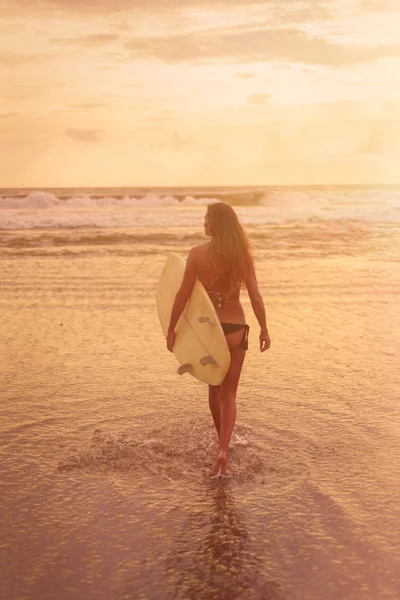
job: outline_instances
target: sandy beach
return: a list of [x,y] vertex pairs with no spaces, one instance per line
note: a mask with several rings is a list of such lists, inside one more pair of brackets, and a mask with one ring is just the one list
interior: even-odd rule
[[[124,228],[63,227],[17,228],[2,225],[0,259],[2,329],[0,356],[1,396],[1,533],[0,556],[4,569],[0,584],[0,597],[9,600],[41,598],[76,599],[171,598],[303,600],[307,598],[359,600],[395,600],[400,592],[398,548],[400,446],[398,396],[399,309],[398,222],[370,214],[367,200],[360,209],[359,221],[344,218],[267,223],[257,205],[242,209],[252,243],[272,340],[272,348],[264,355],[259,354],[257,325],[245,291],[241,296],[251,330],[249,349],[238,394],[238,420],[231,444],[230,479],[223,483],[210,480],[209,473],[217,448],[204,386],[189,376],[178,377],[176,359],[167,352],[155,310],[155,288],[168,251],[183,255],[200,239],[204,206],[160,207],[156,222]],[[37,218],[37,209],[22,217],[17,208],[2,219]],[[92,208],[95,218],[109,218],[113,209]],[[60,222],[80,210],[57,208]],[[149,206],[146,218],[157,213]]]

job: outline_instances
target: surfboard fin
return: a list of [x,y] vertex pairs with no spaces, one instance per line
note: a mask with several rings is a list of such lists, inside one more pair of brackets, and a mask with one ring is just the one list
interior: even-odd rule
[[185,363],[179,367],[177,371],[179,375],[182,375],[187,372],[192,373],[194,369],[193,370],[193,365],[190,363]]
[[201,323],[206,323],[213,324],[213,323],[209,317],[198,317],[198,321]]
[[202,366],[212,365],[214,366],[218,366],[218,364],[213,356],[209,355],[205,356],[200,359],[200,362]]

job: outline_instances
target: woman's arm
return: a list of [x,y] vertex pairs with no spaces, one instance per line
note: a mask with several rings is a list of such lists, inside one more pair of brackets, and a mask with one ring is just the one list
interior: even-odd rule
[[181,286],[176,295],[172,309],[168,332],[173,332],[180,317],[187,303],[193,288],[195,282],[197,278],[197,270],[194,249],[191,249],[188,255],[186,266]]
[[266,318],[265,306],[259,289],[254,267],[245,282],[246,286],[254,313],[257,319],[261,330],[260,333],[260,347],[261,351],[267,350],[270,346],[271,342],[269,336]]

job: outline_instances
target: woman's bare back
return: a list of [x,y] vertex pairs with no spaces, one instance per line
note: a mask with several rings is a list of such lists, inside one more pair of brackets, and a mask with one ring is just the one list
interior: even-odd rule
[[221,287],[221,282],[217,269],[211,265],[210,256],[210,242],[206,242],[192,249],[193,257],[195,261],[198,278],[212,298],[214,294],[223,293],[225,300],[219,307],[217,302],[214,303],[215,308],[221,322],[245,324],[245,315],[240,300],[240,289],[232,290],[226,293]]

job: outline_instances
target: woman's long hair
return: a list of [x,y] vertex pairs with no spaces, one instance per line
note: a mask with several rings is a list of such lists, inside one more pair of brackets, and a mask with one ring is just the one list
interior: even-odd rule
[[207,217],[211,236],[210,251],[211,264],[218,270],[218,277],[222,291],[227,292],[243,287],[245,280],[254,268],[249,241],[245,232],[239,221],[235,211],[230,205],[223,202],[218,202],[209,205],[207,211]]

